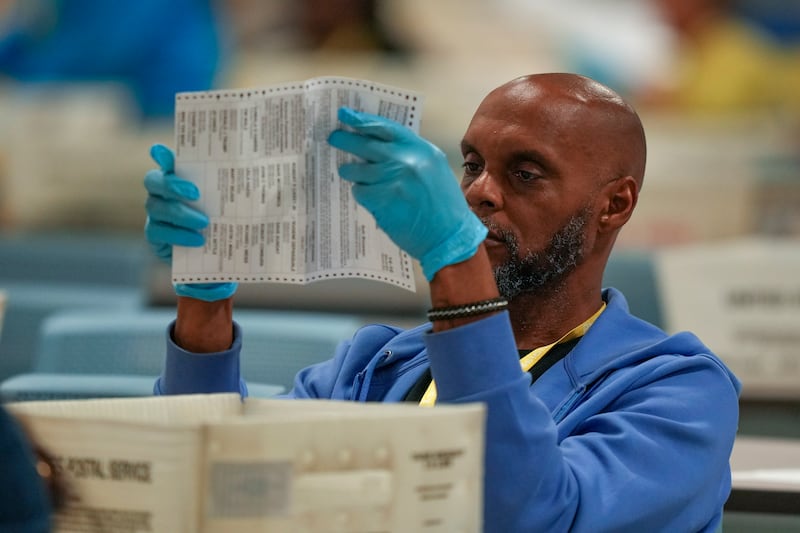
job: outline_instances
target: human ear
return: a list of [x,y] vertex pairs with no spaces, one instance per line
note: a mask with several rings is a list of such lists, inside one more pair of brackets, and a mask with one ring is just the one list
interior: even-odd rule
[[637,180],[631,176],[624,176],[611,182],[606,186],[605,195],[605,203],[600,213],[598,221],[600,231],[611,232],[620,229],[630,218],[638,200],[639,190],[639,186]]

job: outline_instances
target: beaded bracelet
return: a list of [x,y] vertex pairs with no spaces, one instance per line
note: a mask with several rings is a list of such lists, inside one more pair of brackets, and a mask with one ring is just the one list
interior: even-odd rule
[[430,322],[469,317],[503,310],[508,307],[508,301],[502,297],[498,297],[481,301],[449,307],[432,308],[427,311],[427,317]]

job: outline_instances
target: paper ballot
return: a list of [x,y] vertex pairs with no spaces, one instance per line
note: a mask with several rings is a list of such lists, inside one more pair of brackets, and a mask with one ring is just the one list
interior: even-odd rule
[[70,487],[67,507],[56,515],[56,533],[104,533],[397,532],[478,532],[482,530],[484,408],[481,404],[445,405],[426,410],[410,404],[376,404],[315,400],[240,399],[235,393],[122,399],[73,400],[6,404],[55,457],[56,467]]
[[172,261],[173,281],[191,283],[214,281],[305,283],[326,279],[357,277],[381,281],[415,291],[411,259],[376,226],[373,216],[354,201],[349,184],[338,177],[338,165],[354,158],[329,146],[326,138],[338,126],[337,111],[341,105],[390,118],[417,131],[420,124],[422,97],[417,93],[368,81],[345,78],[323,77],[257,89],[178,93],[176,97],[175,126],[176,173],[198,185],[202,195],[196,206],[210,217],[210,225],[204,232],[207,241],[203,248],[175,248]]

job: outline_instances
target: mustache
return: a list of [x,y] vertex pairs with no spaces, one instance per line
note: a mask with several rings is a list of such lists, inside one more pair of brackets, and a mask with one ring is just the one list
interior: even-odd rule
[[510,230],[499,225],[489,218],[481,217],[480,220],[487,228],[494,238],[496,238],[509,246],[517,246],[517,241],[516,236]]

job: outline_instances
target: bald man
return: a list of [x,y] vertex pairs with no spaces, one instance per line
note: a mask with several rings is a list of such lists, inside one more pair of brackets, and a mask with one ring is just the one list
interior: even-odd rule
[[[374,215],[379,227],[420,263],[431,288],[430,322],[406,331],[384,325],[366,326],[341,345],[331,360],[301,371],[287,397],[393,402],[412,401],[428,407],[437,403],[484,402],[487,406],[484,515],[485,531],[715,531],[721,524],[722,507],[730,491],[729,458],[737,426],[739,382],[713,353],[689,332],[672,336],[630,314],[622,293],[602,286],[603,271],[617,235],[633,212],[643,180],[646,148],[642,125],[635,111],[611,90],[587,78],[569,74],[542,74],[518,78],[492,91],[479,106],[461,142],[464,168],[460,192],[443,152],[414,133],[390,120],[341,108],[338,117],[347,128],[332,132],[329,144],[361,158],[339,168],[341,177],[352,182],[354,198]],[[166,370],[155,385],[158,394],[244,390],[237,370],[242,333],[231,319],[233,284],[178,286],[178,318],[169,328]],[[163,146],[153,152],[162,169],[148,172],[148,241],[167,260],[173,244],[198,244],[197,211],[186,219],[186,196],[173,192],[188,184],[172,173],[171,155]],[[208,352],[216,353],[213,374],[200,379]]]

